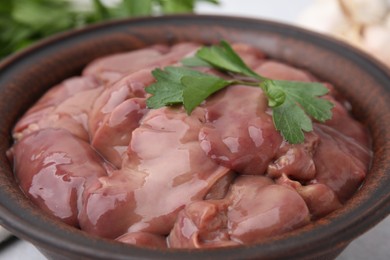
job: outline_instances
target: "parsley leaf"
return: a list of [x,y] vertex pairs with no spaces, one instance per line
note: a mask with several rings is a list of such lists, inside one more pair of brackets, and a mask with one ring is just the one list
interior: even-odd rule
[[302,130],[307,132],[312,131],[312,123],[309,117],[305,114],[303,110],[298,107],[292,100],[288,99],[281,105],[273,108],[273,118],[274,124],[276,129],[280,131],[282,135],[289,143],[294,144],[300,143],[304,142],[304,134]]
[[256,87],[260,87],[266,95],[268,100],[268,105],[272,110],[273,121],[276,128],[289,143],[295,144],[304,142],[304,132],[308,132],[313,130],[312,121],[311,117],[321,122],[324,122],[332,117],[331,111],[333,104],[327,100],[318,98],[328,93],[328,89],[323,84],[314,82],[305,82],[274,80],[264,77],[251,70],[234,51],[227,42],[223,41],[217,46],[203,47],[197,52],[195,57],[186,58],[182,62],[183,65],[191,67],[211,66],[223,71],[246,76],[251,78],[243,81],[239,80],[226,80],[222,78],[204,73],[185,67],[166,67],[165,71],[158,69],[153,71],[153,75],[158,81],[147,88],[147,92],[154,95],[147,100],[148,107],[153,108],[157,108],[168,105],[182,104],[189,115],[196,106],[200,105],[204,100],[214,93],[230,85],[239,84]]
[[181,70],[183,74],[184,73],[189,70],[182,68],[167,67],[164,71],[160,69],[156,69],[152,71],[152,74],[157,81],[157,82],[149,86],[145,89],[147,93],[154,95],[147,99],[146,103],[148,107],[153,108],[158,108],[169,105],[179,104],[183,102],[182,94],[183,90],[183,87],[180,81]]
[[331,111],[333,104],[329,101],[318,97],[328,93],[328,89],[320,83],[315,83],[291,81],[273,80],[268,80],[263,82],[264,88],[263,88],[268,98],[269,106],[273,108],[273,118],[276,129],[280,131],[284,138],[291,143],[302,143],[304,140],[304,135],[302,130],[307,132],[312,131],[312,123],[308,115],[321,122],[324,122],[332,117]]
[[229,44],[225,41],[221,41],[219,46],[216,45],[208,47],[204,47],[199,50],[196,54],[196,56],[214,66],[218,68],[229,72],[233,72],[241,74],[261,80],[265,79],[250,69],[243,61],[234,51]]
[[284,91],[276,87],[273,80],[266,80],[262,83],[263,89],[264,91],[267,96],[268,100],[268,106],[272,108],[280,105],[283,104],[286,98],[286,95]]
[[186,110],[189,115],[193,110],[193,109],[199,105],[208,97],[219,90],[223,89],[225,87],[234,83],[234,81],[228,81],[223,79],[219,77],[212,76],[208,74],[205,74],[200,77],[190,76],[183,76],[181,80],[182,83],[185,87],[183,93],[183,103]]
[[301,106],[305,111],[309,115],[321,122],[324,122],[332,117],[331,109],[333,108],[333,105],[330,101],[323,99],[317,97],[322,96],[328,93],[328,89],[321,83],[311,82],[281,81],[279,80],[274,82],[276,88],[282,90],[290,98]]
[[191,57],[190,57],[182,59],[181,62],[184,66],[191,67],[211,67],[213,66],[209,63],[195,56]]
[[228,85],[232,84],[234,81],[227,81],[221,78],[197,71],[182,67],[167,67],[163,70],[159,69],[152,70],[152,75],[156,78],[157,82],[147,87],[145,91],[153,95],[153,96],[147,99],[147,106],[150,108],[159,108],[165,106],[174,105],[183,103],[188,114],[190,114],[196,106],[197,106],[212,94]]

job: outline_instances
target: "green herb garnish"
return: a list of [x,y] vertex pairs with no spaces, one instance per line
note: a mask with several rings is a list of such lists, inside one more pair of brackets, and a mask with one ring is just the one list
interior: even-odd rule
[[73,28],[78,28],[88,24],[114,19],[129,17],[178,13],[194,13],[197,2],[208,2],[212,4],[218,4],[218,0],[123,0],[115,1],[110,5],[105,4],[102,0],[90,0],[89,4],[83,1],[67,0],[1,0],[0,5],[0,59],[31,44],[36,41],[58,32],[64,31]]
[[[268,99],[268,106],[273,110],[273,120],[276,128],[289,143],[295,144],[304,142],[304,132],[309,132],[313,130],[312,121],[311,117],[321,122],[326,121],[332,117],[332,103],[319,97],[328,93],[328,89],[324,85],[320,83],[274,80],[264,77],[251,70],[235,52],[227,42],[223,41],[218,45],[200,48],[194,57],[188,58],[183,60],[183,64],[187,67],[167,67],[163,70],[157,69],[152,72],[157,82],[146,88],[146,91],[152,95],[147,101],[148,108],[158,108],[173,105],[182,104],[188,114],[189,114],[208,97],[214,93],[230,85],[239,84],[262,88]],[[248,77],[248,80],[227,80],[217,76],[211,75],[194,70],[188,67],[197,67],[207,65],[213,67],[222,71]]]

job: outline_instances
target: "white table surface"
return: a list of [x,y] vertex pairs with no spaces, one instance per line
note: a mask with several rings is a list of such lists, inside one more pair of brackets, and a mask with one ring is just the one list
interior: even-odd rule
[[[313,1],[310,0],[220,0],[221,5],[217,7],[206,4],[198,4],[197,13],[208,14],[217,14],[241,16],[268,19],[289,23],[295,23],[299,14]],[[390,217],[388,217],[372,229],[352,242],[342,254],[336,260],[390,260]],[[0,245],[0,260],[43,260],[45,258],[33,245],[26,241],[14,239]]]

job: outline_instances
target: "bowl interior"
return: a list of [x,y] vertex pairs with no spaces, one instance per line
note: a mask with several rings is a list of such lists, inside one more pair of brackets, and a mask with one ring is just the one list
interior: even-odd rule
[[[17,235],[32,242],[46,251],[50,251],[63,257],[75,255],[98,258],[122,259],[131,255],[135,257],[159,257],[181,258],[185,257],[197,259],[201,257],[222,258],[228,255],[234,258],[272,257],[315,255],[320,251],[325,252],[341,248],[354,238],[374,225],[389,214],[390,188],[390,74],[385,67],[362,53],[344,44],[320,35],[287,25],[259,20],[218,16],[202,16],[184,15],[116,21],[62,34],[49,39],[3,61],[0,66],[0,219],[2,224]],[[90,236],[76,229],[67,226],[42,213],[24,197],[13,177],[12,168],[5,155],[12,142],[10,133],[16,121],[47,89],[66,78],[80,73],[83,67],[94,59],[106,55],[140,48],[158,43],[169,44],[186,41],[192,41],[206,44],[215,43],[222,39],[234,42],[248,43],[261,49],[271,57],[308,70],[320,78],[333,83],[347,98],[352,103],[354,116],[367,125],[372,137],[374,156],[371,169],[363,186],[352,199],[348,201],[345,207],[303,228],[256,245],[219,249],[193,251],[183,250],[157,250],[138,248]]]

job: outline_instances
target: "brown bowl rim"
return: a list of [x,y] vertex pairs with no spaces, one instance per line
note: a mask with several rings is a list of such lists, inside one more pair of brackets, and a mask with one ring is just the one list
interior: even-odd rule
[[[159,250],[140,248],[124,245],[103,239],[89,237],[81,232],[75,231],[63,232],[65,228],[54,221],[43,219],[35,213],[33,204],[29,212],[19,206],[16,200],[10,201],[9,197],[10,183],[1,183],[0,196],[0,223],[19,236],[32,242],[45,249],[52,248],[62,251],[70,250],[81,256],[99,256],[99,258],[124,259],[130,255],[137,258],[168,258],[177,259],[185,257],[189,259],[208,258],[223,258],[227,256],[234,258],[247,258],[258,257],[277,258],[281,252],[289,252],[297,258],[302,257],[308,253],[314,255],[319,248],[325,248],[330,251],[335,244],[346,244],[354,238],[361,234],[384,218],[389,214],[390,198],[390,172],[389,163],[385,163],[386,168],[382,170],[386,173],[381,176],[382,184],[378,184],[377,189],[371,192],[372,197],[353,207],[343,210],[343,214],[332,214],[327,220],[307,231],[304,229],[298,232],[293,232],[284,239],[278,240],[273,239],[263,243],[235,248],[223,248],[207,250]],[[119,28],[125,26],[135,26],[155,24],[167,26],[178,23],[217,24],[222,27],[229,26],[239,28],[243,26],[276,32],[284,36],[293,37],[298,37],[303,41],[308,41],[348,59],[355,61],[370,73],[377,78],[383,88],[385,99],[389,100],[390,83],[390,73],[387,67],[365,53],[332,38],[300,28],[276,22],[256,19],[226,16],[200,15],[176,15],[170,16],[127,19],[107,22],[56,35],[3,60],[0,65],[0,100],[3,101],[3,91],[2,87],[8,75],[22,66],[25,61],[50,49],[67,44],[67,40],[80,41],[86,35],[93,35]],[[384,146],[382,152],[386,158],[390,158],[390,135],[386,133]],[[11,175],[10,166],[1,164],[0,169],[2,174]],[[390,105],[386,105],[384,113],[389,114]],[[3,135],[11,136],[9,132],[5,133],[6,129],[1,129]],[[292,236],[296,237],[292,240],[287,238]]]

